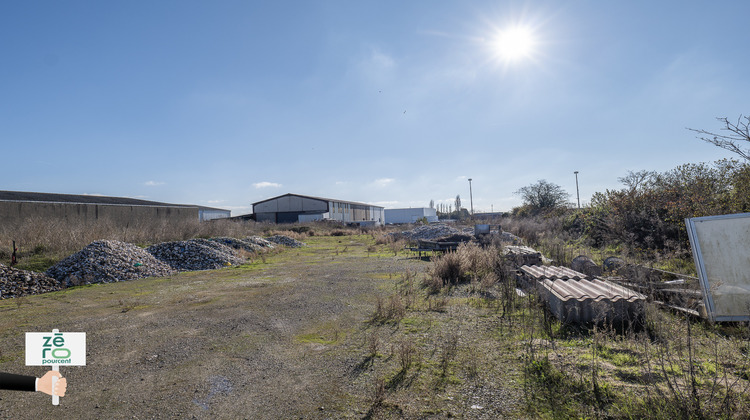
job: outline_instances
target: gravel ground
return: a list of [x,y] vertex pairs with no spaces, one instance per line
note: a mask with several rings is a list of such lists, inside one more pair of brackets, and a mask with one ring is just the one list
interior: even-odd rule
[[[373,410],[373,387],[378,376],[394,374],[398,361],[392,354],[394,345],[409,333],[405,326],[370,324],[377,295],[387,295],[406,268],[414,272],[425,270],[426,262],[398,257],[367,257],[366,245],[351,241],[347,252],[335,253],[329,245],[306,248],[270,256],[267,263],[209,271],[182,273],[163,279],[143,279],[69,290],[63,294],[32,296],[28,306],[0,305],[4,323],[0,323],[0,371],[40,376],[48,369],[23,365],[24,332],[59,330],[87,332],[87,367],[61,367],[61,373],[68,379],[68,393],[55,408],[42,393],[0,392],[0,418],[17,419],[58,418],[150,418],[297,419],[363,418],[369,414],[374,418],[487,418],[512,417],[517,393],[504,387],[502,376],[432,387],[430,368],[415,372],[419,377],[411,388],[404,383],[388,390],[383,405]],[[461,348],[494,328],[492,317],[478,319],[469,312],[452,310],[430,313],[435,319],[413,336],[424,347],[422,357],[433,357],[429,349],[438,347],[445,334],[461,331]],[[367,341],[374,328],[382,335],[381,356],[367,366]],[[501,358],[487,366],[487,375],[508,374],[507,360]],[[462,358],[455,359],[455,375],[463,375]]]

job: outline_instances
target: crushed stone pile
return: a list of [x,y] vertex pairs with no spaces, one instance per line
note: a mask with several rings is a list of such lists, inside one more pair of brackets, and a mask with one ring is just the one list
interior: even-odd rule
[[[411,230],[399,232],[396,232],[389,234],[397,237],[404,238],[411,241],[424,240],[430,240],[432,241],[452,236],[465,234],[465,232],[441,223],[437,223],[435,224],[425,225],[419,226]],[[469,234],[473,234],[473,229],[469,228]]]
[[262,248],[266,248],[270,249],[275,247],[275,244],[259,236],[252,236],[244,239],[244,241],[251,243],[258,246]]
[[167,265],[156,259],[145,250],[133,244],[112,240],[101,240],[93,242],[78,252],[64,259],[47,270],[46,274],[56,280],[64,287],[83,284],[102,283],[108,283],[155,276],[166,276],[172,274],[173,270]]
[[303,247],[307,245],[302,242],[296,240],[290,237],[282,235],[276,235],[266,238],[267,240],[276,244],[287,246],[293,248]]
[[205,239],[192,239],[187,241],[178,241],[162,243],[150,246],[146,251],[157,259],[165,263],[173,269],[180,271],[191,271],[215,269],[230,265],[241,265],[245,261],[237,255],[236,251],[229,247],[218,242]]
[[209,240],[225,245],[234,249],[250,251],[251,252],[259,252],[265,249],[275,247],[272,243],[259,237],[253,237],[245,239],[241,239],[226,237],[220,237],[216,238],[212,238]]
[[12,298],[43,293],[63,289],[58,281],[41,273],[30,271],[22,270],[0,264],[0,299]]

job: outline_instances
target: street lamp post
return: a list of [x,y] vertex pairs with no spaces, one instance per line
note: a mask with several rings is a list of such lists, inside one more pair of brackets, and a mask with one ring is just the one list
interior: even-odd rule
[[469,181],[470,189],[470,199],[471,213],[472,217],[474,215],[473,204],[473,199],[471,181],[473,180],[470,178],[467,180]]
[[576,185],[577,199],[578,209],[580,209],[580,199],[579,190],[578,179],[578,175],[579,171],[574,171],[574,172],[576,179]]

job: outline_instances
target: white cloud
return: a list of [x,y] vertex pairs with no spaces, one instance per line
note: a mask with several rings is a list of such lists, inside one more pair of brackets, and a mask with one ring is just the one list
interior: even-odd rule
[[282,184],[264,181],[265,182],[261,182],[255,183],[253,185],[256,189],[269,188],[277,188],[282,187]]
[[396,179],[390,178],[379,178],[381,179],[376,179],[373,183],[374,186],[382,188],[386,187],[392,184],[395,180]]
[[369,83],[374,83],[385,84],[392,76],[397,67],[396,62],[391,56],[375,48],[373,48],[357,61],[355,71]]
[[207,203],[210,204],[217,204],[227,201],[225,200],[208,200]]
[[393,208],[397,207],[401,205],[401,202],[397,201],[377,201],[373,203],[370,204],[372,204],[383,207],[388,208]]
[[370,55],[369,60],[370,64],[375,67],[381,69],[389,69],[394,67],[395,63],[393,59],[389,56],[377,50],[373,50]]
[[165,185],[165,182],[149,180],[144,183],[145,186],[158,186]]

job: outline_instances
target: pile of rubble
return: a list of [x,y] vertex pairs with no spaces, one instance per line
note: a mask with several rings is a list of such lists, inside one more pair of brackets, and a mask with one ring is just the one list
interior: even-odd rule
[[0,264],[0,299],[43,293],[77,285],[97,283],[108,283],[148,277],[168,276],[176,271],[189,271],[215,269],[231,265],[241,265],[246,261],[237,254],[240,249],[252,252],[261,252],[275,247],[279,244],[291,247],[299,247],[307,245],[286,236],[277,235],[267,239],[256,236],[240,239],[224,237],[162,243],[154,245],[145,250],[135,245],[114,240],[102,240],[93,242],[78,252],[69,256],[47,270],[45,274],[17,269]]
[[46,275],[58,281],[62,287],[66,287],[83,284],[102,283],[108,283],[155,276],[165,276],[170,274],[174,271],[167,265],[155,258],[143,249],[135,245],[113,240],[103,240],[93,242],[78,252],[64,259],[47,270]]
[[0,264],[0,299],[11,298],[43,293],[53,291],[60,290],[62,287],[56,280],[41,273],[17,269]]
[[173,269],[181,271],[190,271],[216,269],[226,266],[243,264],[244,260],[237,255],[236,251],[228,246],[218,242],[204,239],[193,239],[186,241],[179,241],[162,243],[151,246],[145,250],[157,259],[167,264]]
[[243,239],[241,239],[226,237],[212,238],[211,240],[235,249],[253,252],[260,252],[266,249],[270,249],[276,246],[272,243],[258,236],[254,236]]
[[306,246],[306,244],[302,242],[296,240],[290,237],[282,235],[275,235],[270,237],[266,238],[267,240],[276,244],[287,246],[292,248],[296,248]]
[[271,242],[259,236],[252,236],[244,239],[244,241],[253,244],[257,246],[262,250],[262,249],[266,248],[270,249],[275,247],[274,243]]
[[[436,223],[437,224],[423,225],[408,231],[390,233],[391,235],[411,241],[426,240],[435,240],[457,235],[464,235],[467,233],[447,225],[446,224]],[[469,228],[469,234],[473,234],[473,229]]]
[[241,239],[223,237],[219,238],[212,238],[208,240],[216,242],[225,245],[231,248],[238,249],[253,252],[260,250],[259,246]]

